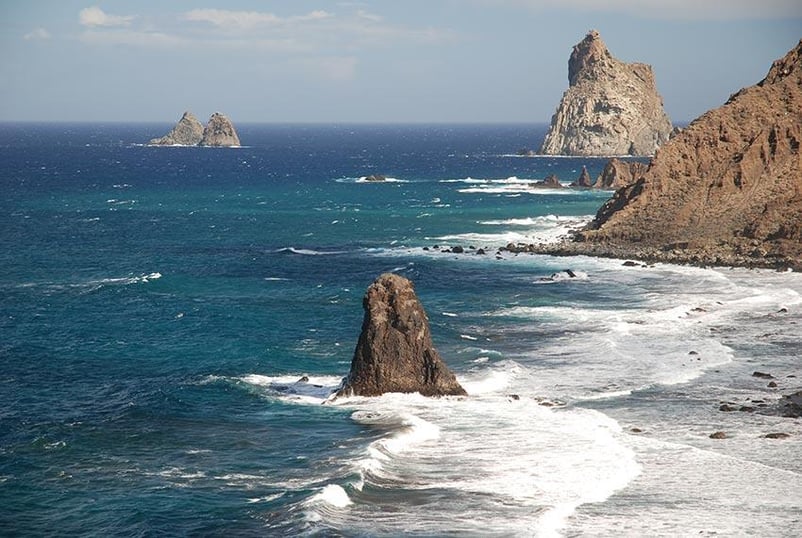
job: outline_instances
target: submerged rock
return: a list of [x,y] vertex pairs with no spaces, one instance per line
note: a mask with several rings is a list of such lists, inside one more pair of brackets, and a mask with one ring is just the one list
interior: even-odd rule
[[411,281],[398,275],[388,273],[380,276],[369,286],[363,300],[365,313],[362,328],[351,365],[350,372],[336,396],[377,396],[388,392],[419,393],[425,396],[467,395],[467,393],[433,347],[427,315],[416,295]]
[[203,135],[199,145],[204,146],[224,147],[237,146],[241,146],[240,141],[232,122],[225,116],[219,113],[214,113],[210,118],[208,123],[203,131]]
[[175,145],[192,146],[198,145],[201,141],[203,137],[204,129],[199,120],[190,112],[186,110],[181,118],[169,133],[163,137],[151,139],[148,145],[162,145],[171,146]]
[[657,90],[652,67],[642,63],[625,63],[612,56],[597,31],[593,30],[573,48],[569,61],[569,85],[552,119],[550,129],[540,150],[541,154],[586,155],[652,155],[659,146],[669,139],[672,129],[671,123],[663,108],[662,99]]

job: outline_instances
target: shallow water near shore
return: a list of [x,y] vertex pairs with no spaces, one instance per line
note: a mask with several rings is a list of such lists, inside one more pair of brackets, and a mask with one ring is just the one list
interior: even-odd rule
[[[142,147],[165,125],[0,125],[0,267],[0,358],[0,474],[0,532],[12,535],[167,534],[416,536],[581,536],[794,535],[802,525],[802,424],[771,413],[780,396],[801,389],[802,279],[799,273],[664,265],[624,267],[621,260],[496,253],[507,242],[551,240],[590,219],[609,194],[592,191],[532,189],[529,184],[554,173],[567,184],[586,166],[595,178],[604,160],[514,156],[519,147],[538,145],[543,126],[239,126],[242,149]],[[347,372],[362,320],[361,297],[373,278],[389,270],[412,279],[430,319],[435,344],[470,396],[429,400],[413,394],[330,400],[329,395]],[[386,175],[391,182],[363,182],[371,174]],[[723,403],[752,411],[720,412]],[[753,371],[772,374],[775,389]],[[775,431],[791,435],[785,439],[764,438]],[[464,254],[443,252],[459,244]]]

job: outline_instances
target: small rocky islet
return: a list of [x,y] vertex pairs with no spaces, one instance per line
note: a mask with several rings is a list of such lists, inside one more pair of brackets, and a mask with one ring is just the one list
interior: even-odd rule
[[216,112],[210,118],[205,128],[191,111],[186,111],[171,131],[164,136],[150,140],[148,146],[192,146],[215,147],[237,147],[242,145],[232,122],[224,115]]

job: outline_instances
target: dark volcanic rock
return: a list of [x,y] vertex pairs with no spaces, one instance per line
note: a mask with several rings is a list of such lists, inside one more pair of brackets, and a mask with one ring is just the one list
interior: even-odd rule
[[174,145],[191,146],[198,145],[203,137],[203,126],[195,116],[187,110],[171,131],[163,137],[151,139],[148,145],[176,146]]
[[720,108],[707,112],[662,146],[646,171],[631,185],[621,189],[600,209],[592,223],[576,237],[587,244],[578,250],[589,254],[599,245],[609,252],[618,250],[626,256],[651,249],[699,264],[728,265],[759,265],[773,267],[802,267],[802,112],[802,46],[801,42],[783,58],[775,62],[764,80],[735,94]]
[[587,155],[651,155],[659,145],[667,141],[672,131],[671,123],[663,108],[663,102],[657,90],[652,67],[641,63],[625,63],[613,57],[595,29],[573,48],[569,61],[569,85],[552,119],[550,129],[540,150],[544,154]]
[[802,417],[802,391],[798,391],[798,392],[783,396],[780,402],[780,406],[783,416],[791,418],[798,418]]
[[425,396],[466,395],[465,391],[433,347],[427,316],[415,293],[412,282],[401,276],[388,273],[380,276],[369,286],[363,300],[365,313],[361,332],[352,361],[350,372],[337,396],[377,396],[387,392],[418,392]]

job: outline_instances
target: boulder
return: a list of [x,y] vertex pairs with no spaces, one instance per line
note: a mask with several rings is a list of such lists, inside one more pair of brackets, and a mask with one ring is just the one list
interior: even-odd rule
[[625,63],[612,56],[597,31],[593,30],[574,47],[568,63],[569,85],[551,121],[551,125],[540,151],[544,154],[581,155],[652,155],[658,147],[669,139],[673,127],[663,107],[663,101],[657,90],[652,67],[642,63]]
[[465,391],[433,346],[427,316],[415,293],[412,282],[401,276],[389,273],[380,276],[369,286],[363,299],[364,317],[362,328],[352,361],[349,374],[336,396],[377,396],[387,392],[418,393],[428,396],[467,395]]
[[198,145],[201,141],[204,133],[204,128],[197,118],[191,112],[185,111],[181,118],[169,133],[163,137],[151,139],[148,144],[152,145],[175,146],[173,145],[192,146]]

